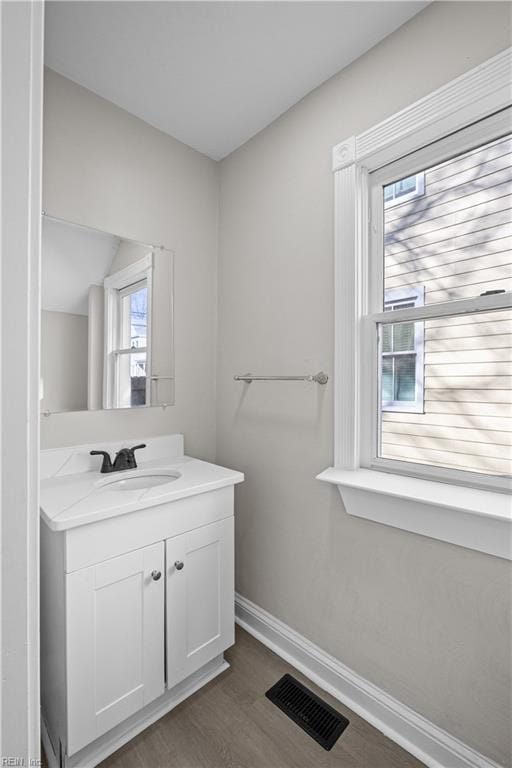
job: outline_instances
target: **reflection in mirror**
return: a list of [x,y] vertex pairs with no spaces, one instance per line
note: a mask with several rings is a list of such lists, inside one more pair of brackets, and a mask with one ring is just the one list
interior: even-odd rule
[[41,407],[42,413],[173,404],[174,398],[173,335],[173,272],[172,253],[162,247],[151,246],[43,215],[42,238]]

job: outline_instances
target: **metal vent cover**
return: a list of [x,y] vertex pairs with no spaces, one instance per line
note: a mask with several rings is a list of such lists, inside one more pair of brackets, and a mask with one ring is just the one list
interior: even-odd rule
[[349,724],[349,720],[340,714],[289,674],[285,674],[275,685],[266,692],[265,696],[278,707],[326,750],[330,750],[339,737]]

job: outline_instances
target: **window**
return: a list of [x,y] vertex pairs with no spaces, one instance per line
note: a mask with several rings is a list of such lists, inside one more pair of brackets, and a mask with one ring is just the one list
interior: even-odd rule
[[[424,338],[423,323],[402,323],[393,325],[383,325],[380,341],[380,372],[381,408],[387,411],[423,411],[423,368],[424,364],[423,349]],[[420,287],[386,292],[384,306],[384,311],[391,311],[424,305],[424,288]]]
[[384,204],[386,208],[400,204],[412,199],[423,195],[425,188],[425,177],[423,172],[406,177],[384,187]]
[[[369,274],[369,319],[373,329],[362,349],[362,366],[373,361],[374,379],[366,388],[373,419],[366,432],[367,467],[414,474],[426,473],[479,485],[486,478],[498,487],[512,472],[512,347],[511,342],[512,310],[504,309],[503,297],[512,290],[512,241],[510,225],[511,203],[507,188],[512,181],[512,133],[492,136],[484,121],[479,128],[480,140],[466,139],[466,130],[370,174],[371,216],[371,240]],[[412,181],[421,177],[422,196],[416,196]],[[403,190],[402,205],[390,205],[398,200]],[[412,175],[408,168],[421,168]]]
[[[334,463],[317,477],[338,487],[346,513],[511,560],[510,535],[512,528],[510,501],[505,492],[510,489],[512,418],[512,276],[510,206],[511,201],[512,49],[508,49],[356,136],[349,136],[333,147],[334,199],[335,368],[334,373]],[[397,386],[382,350],[412,354],[412,324],[423,333],[423,411],[394,410],[387,405],[412,401],[411,366]],[[424,194],[391,206],[385,199],[387,187],[422,173]],[[411,296],[396,291],[416,291],[423,287],[423,303],[406,306]],[[408,330],[395,332],[403,324]]]
[[117,408],[150,405],[149,367],[150,351],[149,321],[151,314],[151,292],[152,254],[105,278],[106,329],[105,374],[105,408],[115,407]]
[[146,404],[146,374],[147,352],[147,302],[148,288],[146,279],[119,291],[120,310],[119,315],[118,342],[114,351],[118,366],[117,385],[118,407],[128,407]]

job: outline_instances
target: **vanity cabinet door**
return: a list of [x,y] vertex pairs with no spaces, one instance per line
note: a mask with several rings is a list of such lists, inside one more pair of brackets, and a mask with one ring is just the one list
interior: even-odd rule
[[164,692],[164,542],[158,543],[67,575],[66,580],[67,642],[68,755],[73,754],[122,721]]
[[226,519],[169,539],[166,543],[167,590],[167,671],[168,689],[172,687],[221,653],[234,643],[234,517]]

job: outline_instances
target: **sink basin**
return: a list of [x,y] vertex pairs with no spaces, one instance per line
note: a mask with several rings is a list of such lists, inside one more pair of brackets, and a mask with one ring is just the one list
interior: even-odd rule
[[120,476],[101,483],[100,490],[116,490],[123,491],[142,490],[151,488],[172,482],[178,479],[182,474],[168,470],[159,472],[155,470],[131,474],[127,477]]

